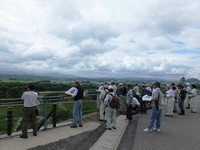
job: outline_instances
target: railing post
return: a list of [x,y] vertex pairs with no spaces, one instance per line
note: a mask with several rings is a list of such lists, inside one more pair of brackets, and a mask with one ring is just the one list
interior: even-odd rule
[[7,110],[7,135],[10,136],[12,132],[12,119],[13,115],[12,117],[13,113],[12,107],[8,107]]
[[57,105],[55,104],[53,104],[53,126],[55,129],[56,125],[56,111]]
[[48,129],[47,128],[47,98],[44,98],[44,122],[45,120],[44,125],[44,130]]

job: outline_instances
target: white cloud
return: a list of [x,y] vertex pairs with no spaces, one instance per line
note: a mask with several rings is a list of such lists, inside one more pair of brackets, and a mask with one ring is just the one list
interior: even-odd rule
[[46,1],[32,0],[28,1],[22,0],[17,1],[11,0],[2,0],[0,3],[0,51],[2,55],[0,55],[0,69],[4,71],[13,69],[27,72],[54,72],[88,76],[105,76],[109,77],[113,76],[122,77],[126,76],[152,77],[159,76],[163,78],[179,78],[183,73],[188,77],[199,77],[199,72],[197,68],[200,63],[199,59],[200,53],[176,54],[170,52],[174,50],[182,50],[186,49],[190,51],[195,50],[200,51],[199,40],[200,42],[200,2],[197,0],[193,0],[189,3],[183,0],[177,1],[170,0],[168,1],[147,1],[143,0],[139,1],[117,0],[112,2],[104,0],[102,1],[96,1],[90,0],[83,3],[77,0],[71,1],[67,0],[59,1]]

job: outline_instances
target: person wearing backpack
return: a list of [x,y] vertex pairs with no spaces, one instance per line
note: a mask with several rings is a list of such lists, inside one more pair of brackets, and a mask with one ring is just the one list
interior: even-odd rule
[[108,93],[108,86],[106,85],[104,85],[103,89],[100,94],[100,110],[99,108],[100,112],[100,116],[99,121],[105,121],[106,120],[105,117],[105,111],[104,102],[105,98]]
[[[105,109],[106,115],[106,120],[107,120],[106,124],[106,128],[107,130],[111,130],[111,128],[116,129],[116,108],[117,106],[115,104],[117,96],[114,96],[113,87],[111,86],[108,87],[109,92],[106,96],[104,102]],[[118,104],[118,101],[117,102]]]
[[179,107],[181,111],[180,111],[179,115],[185,115],[184,105],[184,101],[186,97],[186,91],[183,90],[183,88],[184,88],[182,84],[178,84],[177,86],[179,90],[178,98],[179,102]]

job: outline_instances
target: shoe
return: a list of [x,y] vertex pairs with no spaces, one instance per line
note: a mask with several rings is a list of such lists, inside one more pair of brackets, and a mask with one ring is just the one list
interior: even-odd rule
[[116,129],[116,127],[111,127],[114,129]]
[[77,125],[72,125],[69,127],[73,128],[77,128]]
[[170,117],[170,115],[165,115],[166,117]]
[[191,111],[191,113],[196,113],[198,112]]
[[147,128],[142,131],[144,132],[152,132],[152,129],[149,129]]
[[154,128],[153,127],[153,131],[161,132],[160,131],[160,129]]
[[173,113],[177,113],[177,111],[173,111]]
[[107,130],[111,130],[111,128],[106,128]]
[[34,131],[33,136],[37,136],[37,132],[35,132]]
[[82,124],[79,124],[79,127],[83,127]]
[[20,138],[28,138],[27,134],[26,136],[24,135],[23,135],[20,135]]
[[98,120],[103,122],[105,120],[101,119],[98,119]]

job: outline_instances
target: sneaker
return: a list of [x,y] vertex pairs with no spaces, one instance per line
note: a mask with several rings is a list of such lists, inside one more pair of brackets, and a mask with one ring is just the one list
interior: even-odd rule
[[149,129],[147,128],[142,131],[144,132],[151,132],[152,130],[153,129]]
[[116,129],[116,127],[111,127],[114,129]]
[[83,127],[82,124],[79,124],[79,127]]
[[24,135],[23,135],[20,135],[20,138],[28,138],[27,134],[26,136]]
[[107,130],[111,130],[111,128],[106,128]]
[[161,132],[160,131],[160,129],[154,128],[153,127],[153,131]]
[[101,119],[98,119],[98,120],[103,122],[105,120]]
[[33,132],[33,136],[37,136],[37,132]]
[[72,125],[69,127],[73,128],[77,128],[77,125]]

